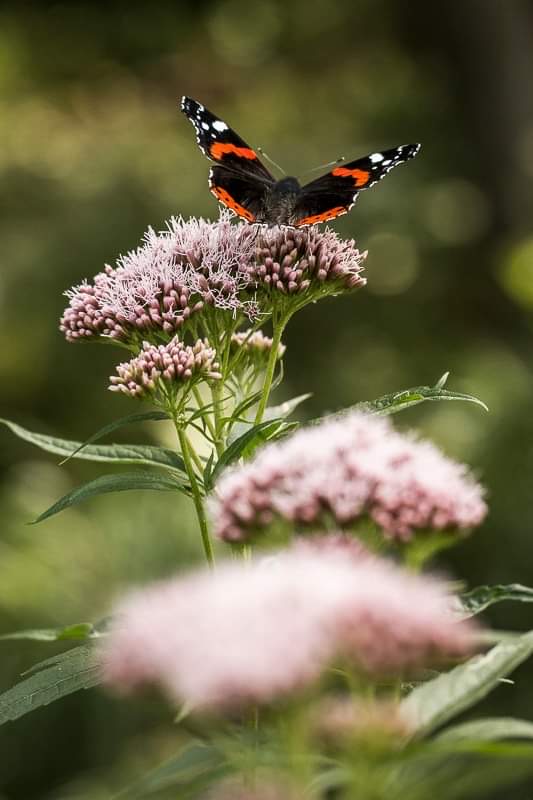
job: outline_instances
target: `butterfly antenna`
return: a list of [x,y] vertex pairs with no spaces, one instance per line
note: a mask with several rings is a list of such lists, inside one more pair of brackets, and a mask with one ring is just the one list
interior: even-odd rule
[[281,173],[282,175],[286,175],[286,172],[275,162],[270,158],[262,148],[258,147],[257,146],[257,150],[259,154],[273,166],[278,169]]
[[304,177],[307,175],[316,171],[325,169],[342,163],[347,159],[343,156],[335,160],[311,169],[302,174],[300,177]]

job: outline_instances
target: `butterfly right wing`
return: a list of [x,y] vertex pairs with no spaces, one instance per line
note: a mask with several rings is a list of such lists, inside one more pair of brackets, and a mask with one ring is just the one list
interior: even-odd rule
[[355,202],[360,191],[372,187],[396,166],[416,156],[420,148],[418,144],[403,145],[381,152],[377,152],[344,165],[337,166],[331,171],[302,187],[294,212],[293,224],[297,227],[311,225],[330,220],[348,212]]

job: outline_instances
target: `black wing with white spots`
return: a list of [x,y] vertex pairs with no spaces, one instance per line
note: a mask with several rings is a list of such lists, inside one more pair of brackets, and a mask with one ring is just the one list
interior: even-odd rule
[[275,184],[275,179],[258,158],[257,153],[232,129],[222,120],[213,114],[201,104],[194,100],[184,96],[181,102],[181,109],[195,128],[198,144],[203,153],[211,160],[241,174],[244,173],[268,184]]
[[372,187],[396,166],[416,156],[420,148],[420,144],[407,144],[381,152],[376,152],[346,164],[336,166],[333,170],[302,187],[294,209],[294,225],[303,226],[328,221],[348,212],[355,202],[360,191]]

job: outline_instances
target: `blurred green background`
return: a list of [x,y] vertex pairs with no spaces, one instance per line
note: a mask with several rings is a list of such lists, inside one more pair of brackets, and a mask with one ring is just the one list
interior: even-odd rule
[[[433,383],[445,370],[451,370],[450,387],[479,395],[490,406],[490,415],[469,404],[431,404],[408,411],[396,422],[422,430],[452,455],[471,464],[489,489],[490,515],[482,530],[440,562],[440,568],[473,584],[517,581],[533,585],[533,84],[533,4],[524,0],[345,0],[340,2],[204,0],[156,3],[4,3],[0,5],[1,414],[35,430],[80,439],[137,407],[106,391],[106,380],[122,352],[108,347],[66,345],[57,328],[66,301],[61,292],[137,245],[149,224],[160,229],[171,214],[217,216],[216,203],[207,190],[207,163],[197,149],[191,126],[177,109],[182,93],[199,99],[294,175],[342,155],[351,158],[405,142],[421,141],[421,155],[360,198],[354,211],[334,226],[368,250],[368,288],[354,295],[308,307],[292,321],[287,333],[286,380],[279,397],[313,391],[303,414],[310,416],[413,385]],[[190,508],[163,493],[104,496],[32,528],[26,524],[66,490],[101,473],[98,465],[66,465],[1,431],[0,633],[24,627],[55,626],[102,617],[121,588],[167,574],[201,554]],[[171,714],[161,703],[116,700],[94,690],[61,701],[0,729],[0,798],[9,799],[101,797],[176,749]],[[516,673],[517,683],[500,687],[484,710],[533,718],[532,665]],[[58,650],[55,645],[0,642],[0,689],[8,688],[24,668]],[[489,617],[499,627],[533,628],[533,609],[498,607]],[[165,440],[162,424],[123,433],[124,440]]]

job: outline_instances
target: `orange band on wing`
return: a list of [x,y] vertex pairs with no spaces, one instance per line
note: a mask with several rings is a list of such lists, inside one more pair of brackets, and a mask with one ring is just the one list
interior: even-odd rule
[[249,222],[253,222],[255,220],[255,216],[251,212],[235,201],[225,189],[213,185],[210,190],[215,197],[228,208],[233,211],[239,216],[243,218]]
[[359,169],[350,169],[343,167],[337,167],[330,173],[334,176],[345,177],[353,177],[355,180],[355,185],[359,188],[364,186],[368,183],[371,174],[368,171]]
[[315,224],[327,221],[335,218],[347,212],[347,207],[339,206],[322,213],[306,217],[296,222],[296,227]]
[[240,147],[230,143],[214,142],[210,148],[210,156],[216,160],[221,160],[225,154],[233,154],[239,157],[251,160],[257,159],[256,153],[250,148],[244,147]]

